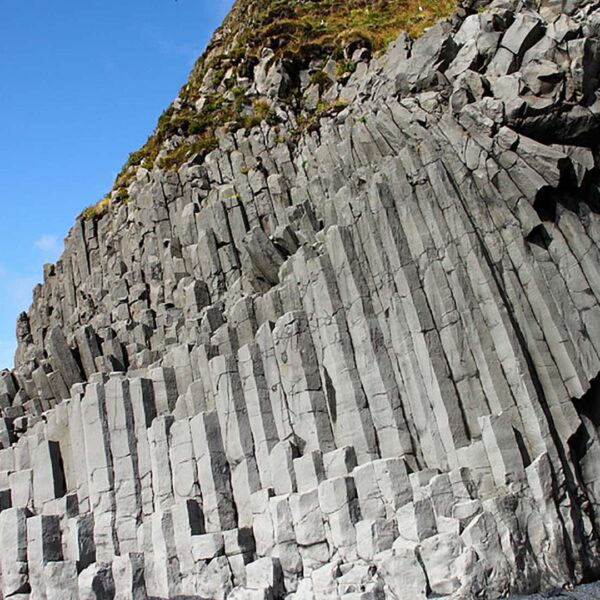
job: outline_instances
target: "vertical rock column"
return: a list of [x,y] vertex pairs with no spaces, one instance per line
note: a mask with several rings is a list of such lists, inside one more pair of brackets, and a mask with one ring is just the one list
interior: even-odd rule
[[148,435],[148,430],[156,416],[156,409],[154,391],[151,380],[139,378],[130,379],[129,392],[134,420],[134,432],[136,447],[137,467],[143,515],[148,516],[152,514],[153,508],[152,465]]
[[158,508],[151,518],[152,526],[152,549],[154,577],[152,578],[155,588],[149,587],[148,591],[150,595],[155,595],[162,598],[170,598],[179,594],[180,572],[174,533],[173,515],[170,509],[165,510]]
[[34,505],[37,512],[42,512],[45,505],[66,494],[66,485],[59,443],[51,441],[41,440],[35,449],[32,456],[33,476]]
[[94,537],[98,560],[108,561],[119,551],[118,540],[116,535],[115,526],[114,472],[110,444],[110,436],[106,414],[105,388],[103,384],[97,383],[92,383],[87,386],[86,392],[81,404],[85,441],[85,452],[89,479],[88,484],[90,496],[90,507],[94,515]]
[[250,500],[252,494],[260,489],[261,485],[255,458],[252,434],[236,360],[233,356],[218,356],[210,362],[210,367],[218,416],[223,437],[225,453],[229,463],[233,493],[237,508],[238,516],[238,524],[240,528],[252,527],[252,514]]
[[133,414],[130,392],[130,382],[122,376],[112,376],[105,386],[107,419],[110,432],[110,442],[113,461],[114,477],[117,484],[115,490],[115,504],[116,510],[115,519],[116,533],[119,543],[119,548],[122,553],[137,552],[137,529],[141,516],[141,495],[139,474],[137,466],[137,452]]
[[0,518],[0,561],[2,576],[2,590],[4,598],[20,594],[27,594],[29,590],[29,579],[27,559],[27,519],[30,513],[25,509],[10,509],[0,512]]
[[61,376],[68,389],[75,384],[83,381],[81,370],[75,359],[71,350],[68,345],[61,328],[56,327],[51,330],[46,339],[46,344],[51,363],[54,368]]
[[194,454],[190,421],[188,418],[174,421],[170,429],[170,435],[169,454],[171,469],[173,490],[176,502],[183,502],[190,500],[199,498],[201,494],[200,488],[198,483],[197,464]]
[[321,450],[325,452],[335,449],[335,445],[325,396],[322,389],[320,376],[318,370],[318,363],[305,314],[297,311],[285,315],[279,319],[273,332],[273,338],[282,385],[287,399],[293,429],[296,436],[302,440],[306,450]]
[[396,382],[392,364],[380,325],[377,320],[367,284],[361,270],[361,266],[350,227],[336,227],[327,230],[326,244],[332,267],[336,277],[341,301],[345,307],[348,330],[358,371],[366,394],[382,457],[409,456],[413,454],[412,442],[402,403],[402,397],[406,392],[400,390]]
[[114,600],[147,600],[147,593],[144,574],[144,554],[129,554],[124,556],[114,557],[112,565],[112,572],[115,585],[115,593]]
[[[397,298],[391,318],[396,322],[408,324],[409,342],[416,358],[415,365],[421,378],[418,386],[420,393],[415,397],[409,396],[413,414],[423,414],[419,420],[423,427],[432,430],[431,436],[439,439],[443,447],[437,450],[436,464],[454,466],[457,460],[455,451],[469,443],[461,408],[451,379],[441,343],[422,284],[419,278],[396,207],[395,199],[387,185],[379,182],[374,184],[369,195],[370,205],[375,217],[371,231],[375,240],[380,240],[379,253],[385,248],[386,259],[381,261],[390,270],[385,276],[392,279],[397,291]],[[408,379],[414,377],[414,373],[405,373]]]
[[346,560],[355,560],[357,556],[356,551],[356,536],[355,525],[360,519],[361,513],[355,483],[353,477],[336,477],[325,481],[320,484],[318,490],[319,504],[326,521],[326,529],[329,545],[332,551],[337,549]]
[[202,511],[202,503],[197,471],[197,462],[194,454],[190,422],[189,418],[174,421],[170,431],[170,447],[169,452],[173,482],[174,504],[171,509],[173,520],[175,542],[180,571],[183,579],[182,593],[189,593],[186,580],[194,577],[197,570],[192,551],[192,536],[204,534],[204,517]]
[[44,569],[48,563],[62,561],[63,557],[60,518],[56,516],[32,516],[27,519],[27,543],[28,551],[27,555],[32,599],[46,599],[46,585]]
[[317,353],[325,382],[324,393],[327,401],[332,429],[338,447],[353,443],[360,463],[378,458],[379,452],[375,430],[364,389],[356,367],[355,356],[346,320],[345,312],[339,293],[331,264],[327,256],[316,256],[311,250],[301,249],[294,257],[294,272],[300,285],[300,292]]
[[230,478],[229,467],[225,453],[218,417],[216,413],[201,413],[191,420],[191,430],[195,456],[198,462],[198,474],[203,503],[206,532],[218,532],[236,528],[237,524],[236,511],[233,501]]
[[264,375],[276,429],[280,442],[294,436],[290,413],[286,395],[282,384],[279,369],[274,343],[273,334],[274,325],[270,322],[265,322],[258,330],[255,338],[262,359]]
[[255,344],[247,344],[238,351],[238,366],[244,394],[244,398],[254,442],[254,450],[262,488],[267,488],[271,486],[270,453],[279,440],[273,411],[269,396],[269,391],[259,347]]
[[173,485],[173,481],[169,456],[170,431],[174,421],[173,417],[169,416],[159,416],[153,422],[148,432],[148,436],[152,469],[152,483],[154,495],[154,506],[155,510],[166,509],[172,506],[174,502]]
[[84,513],[89,511],[89,476],[87,470],[86,453],[82,451],[85,447],[85,435],[82,417],[82,400],[84,393],[84,389],[82,385],[74,387],[70,403],[68,405],[68,427],[72,451],[73,467],[77,481],[77,487],[76,489],[80,513]]

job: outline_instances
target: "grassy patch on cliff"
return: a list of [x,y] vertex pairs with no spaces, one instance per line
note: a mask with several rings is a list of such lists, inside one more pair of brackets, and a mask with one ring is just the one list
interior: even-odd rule
[[110,199],[107,195],[94,205],[88,207],[83,211],[81,215],[84,220],[89,220],[100,217],[107,212],[110,204]]
[[[338,62],[338,77],[350,73],[354,66],[348,59],[348,49],[359,45],[369,47],[372,52],[380,52],[404,30],[415,38],[441,18],[451,15],[456,6],[456,0],[238,0],[204,54],[195,64],[187,84],[180,91],[177,105],[172,105],[162,115],[153,134],[142,148],[132,154],[115,181],[115,189],[124,190],[131,182],[139,165],[151,170],[168,140],[179,139],[177,147],[162,155],[157,163],[160,168],[175,169],[194,154],[205,154],[217,146],[216,129],[225,125],[232,129],[252,127],[264,121],[275,122],[275,112],[267,101],[247,98],[243,88],[237,86],[238,78],[250,77],[264,47],[271,48],[276,55],[298,69],[304,68],[313,59],[335,58]],[[83,212],[84,218],[95,218],[107,211],[108,203],[104,200]],[[324,74],[316,73],[314,77],[319,86],[327,86],[328,82]],[[202,88],[208,74],[210,81],[210,92]],[[297,97],[292,89],[287,100],[294,103]],[[316,113],[324,111],[320,106]]]
[[291,0],[274,0],[254,14],[257,28],[256,36],[248,35],[247,43],[251,46],[268,46],[281,49],[295,57],[311,50],[311,46],[336,49],[355,38],[367,38],[375,51],[382,50],[403,30],[415,37],[420,35],[438,19],[450,15],[456,6],[455,0],[348,0],[344,2],[337,0],[315,0],[311,1]]

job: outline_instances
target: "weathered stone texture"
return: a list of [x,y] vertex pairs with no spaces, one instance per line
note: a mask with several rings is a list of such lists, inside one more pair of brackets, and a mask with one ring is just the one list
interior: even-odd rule
[[[600,331],[599,8],[595,2],[494,2],[466,3],[452,23],[438,24],[413,43],[404,34],[378,59],[361,47],[352,56],[354,73],[333,82],[321,100],[346,99],[349,106],[293,137],[297,114],[276,98],[289,86],[287,66],[266,50],[245,86],[275,103],[282,123],[220,133],[219,148],[173,172],[140,169],[129,189],[130,204],[115,204],[104,218],[75,223],[58,264],[48,267],[29,313],[19,317],[17,367],[0,373],[0,597],[9,598],[350,598],[499,598],[582,581],[600,574]],[[308,70],[299,73],[308,106],[320,100]],[[320,66],[335,74],[335,63]]]

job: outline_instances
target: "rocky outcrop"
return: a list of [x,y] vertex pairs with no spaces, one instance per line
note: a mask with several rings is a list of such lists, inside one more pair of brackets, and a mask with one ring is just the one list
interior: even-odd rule
[[401,35],[382,56],[373,57],[364,46],[352,49],[353,73],[337,77],[335,65],[324,65],[332,83],[316,87],[307,73],[300,73],[306,102],[317,99],[311,123],[277,98],[285,89],[286,65],[265,51],[247,90],[270,97],[279,121],[236,131],[219,130],[218,148],[190,159],[175,172],[140,167],[128,190],[129,203],[116,202],[102,218],[76,221],[59,263],[47,267],[29,313],[19,318],[16,368],[0,376],[0,583],[4,598],[348,598],[499,598],[597,578],[600,573],[600,417],[600,244],[598,147],[600,11],[596,2],[544,2],[538,7],[497,0],[484,10],[465,10],[452,22],[439,23],[414,42]]

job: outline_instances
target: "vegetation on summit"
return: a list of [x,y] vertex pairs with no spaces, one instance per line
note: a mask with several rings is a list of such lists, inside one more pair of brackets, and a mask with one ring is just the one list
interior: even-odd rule
[[[238,0],[205,52],[197,61],[188,80],[175,101],[161,116],[154,132],[141,149],[132,153],[115,181],[113,192],[81,213],[84,219],[98,218],[107,211],[111,201],[128,202],[127,189],[134,177],[138,167],[175,169],[192,156],[205,154],[217,146],[216,130],[226,124],[230,130],[242,128],[248,129],[265,121],[276,124],[276,109],[271,102],[250,92],[248,84],[264,48],[270,48],[292,74],[311,66],[311,81],[322,89],[331,84],[331,79],[314,64],[324,65],[328,59],[336,60],[336,76],[342,78],[352,73],[351,49],[362,46],[374,53],[382,52],[403,30],[415,38],[439,19],[450,16],[456,7],[456,0]],[[292,79],[293,86],[277,101],[297,109],[301,122],[308,126],[329,111],[341,108],[340,103],[320,104],[309,109],[303,105],[299,82]]]

